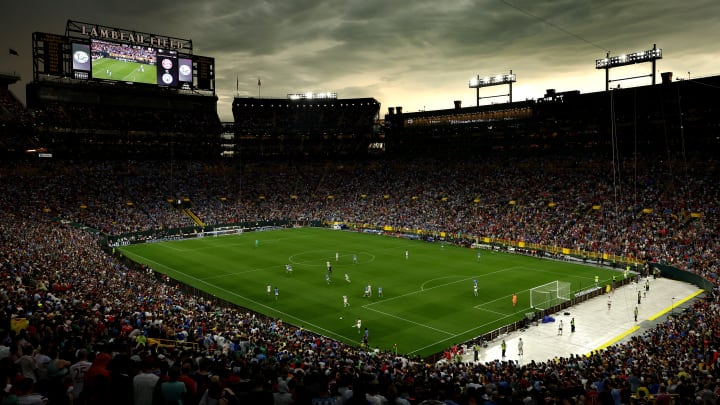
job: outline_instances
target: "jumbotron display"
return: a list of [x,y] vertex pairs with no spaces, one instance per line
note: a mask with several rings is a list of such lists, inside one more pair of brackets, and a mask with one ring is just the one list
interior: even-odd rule
[[34,65],[34,76],[37,81],[41,75],[63,77],[79,80],[92,80],[130,84],[142,84],[189,90],[209,90],[214,92],[214,58],[192,55],[192,41],[188,40],[73,21],[68,20],[65,36],[42,33],[33,33]]
[[176,86],[178,82],[178,60],[176,51],[134,45],[115,43],[98,40],[91,40],[90,48],[91,64],[91,78],[102,80],[112,80],[139,83],[155,84],[167,86]]

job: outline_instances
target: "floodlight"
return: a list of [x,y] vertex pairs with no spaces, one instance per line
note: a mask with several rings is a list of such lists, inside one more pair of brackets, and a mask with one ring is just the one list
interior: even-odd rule
[[324,99],[337,99],[337,93],[333,92],[322,92],[320,93],[307,92],[303,93],[291,93],[286,95],[289,100],[303,100]]
[[[655,66],[656,60],[662,58],[662,49],[657,48],[655,44],[653,49],[610,57],[609,51],[605,58],[599,59],[596,60],[596,69],[606,69],[606,91],[609,90],[609,82],[619,80],[632,79],[640,77],[652,76],[652,83],[655,84]],[[652,69],[652,73],[648,75],[638,76],[628,78],[612,80],[609,79],[609,69],[617,67],[640,63],[644,63],[649,61],[653,64]]]
[[623,54],[618,56],[610,57],[609,54],[604,58],[596,60],[596,69],[604,69],[638,63],[649,62],[662,58],[662,49],[656,48],[650,49],[652,50],[641,51],[629,54]]
[[512,83],[516,81],[516,77],[511,70],[509,74],[504,75],[500,74],[493,76],[487,76],[482,78],[478,75],[474,78],[470,79],[467,87],[476,89],[477,97],[477,103],[478,107],[480,98],[479,94],[479,88],[507,84],[509,87],[509,93],[500,95],[491,96],[482,98],[505,96],[509,96],[509,101],[512,102]]

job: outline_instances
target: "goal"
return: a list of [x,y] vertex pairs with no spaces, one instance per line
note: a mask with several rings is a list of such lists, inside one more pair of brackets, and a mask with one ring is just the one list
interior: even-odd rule
[[557,280],[530,289],[530,304],[531,308],[540,309],[547,309],[560,304],[571,299],[571,283]]

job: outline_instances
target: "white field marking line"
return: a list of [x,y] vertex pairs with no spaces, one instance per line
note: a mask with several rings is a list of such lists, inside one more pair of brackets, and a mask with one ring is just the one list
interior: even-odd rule
[[360,307],[366,309],[367,309],[381,314],[390,317],[409,323],[428,329],[448,335],[455,336],[450,332],[439,329],[423,324],[401,317],[381,311],[376,309],[370,308],[366,305]]
[[330,335],[343,338],[350,341],[357,340],[339,334],[321,327],[305,320],[285,312],[279,310],[246,297],[213,284],[207,282],[203,280],[160,263],[156,262],[141,255],[133,253],[134,256],[141,258],[149,262],[151,262],[159,266],[173,271],[178,274],[182,274],[186,277],[196,280],[201,283],[205,284],[216,289],[237,297],[265,308],[270,311],[280,314],[288,318],[300,321],[300,324],[304,324],[312,326],[315,330],[321,330]]
[[[494,321],[483,324],[467,330],[460,333],[455,336],[456,337],[463,335],[482,328],[488,325],[492,324],[521,312],[523,310],[512,313]],[[448,341],[453,338],[447,338],[449,339],[444,339],[410,352],[406,354],[410,355],[420,351],[432,346]]]
[[[215,245],[207,246],[203,246],[190,249],[181,249],[170,246],[174,242],[185,242],[209,240],[215,239],[215,237],[209,236],[210,237],[198,238],[190,238],[164,241],[155,243],[167,248],[179,251],[189,252],[220,248]],[[302,239],[310,237],[310,235],[295,235],[297,236],[269,239],[262,240],[265,242],[276,242],[284,240]],[[231,239],[231,238],[238,239],[244,238],[246,236],[252,240],[255,239],[251,236],[253,233],[244,232],[240,234],[233,234],[223,235],[220,237]],[[246,245],[246,243],[234,242],[223,245],[222,247],[238,247]]]
[[[331,253],[331,257],[322,257],[318,259],[310,259],[307,261],[298,261],[294,259],[297,255],[298,256],[314,252],[333,252],[329,250],[310,250],[296,253],[288,257],[289,262],[294,265],[299,265],[311,267],[323,267],[327,264],[321,262],[324,261],[329,261],[333,264],[343,265],[349,263],[344,263],[338,264],[335,260],[335,254]],[[362,261],[358,257],[358,264],[365,264],[375,262],[376,256],[368,252],[357,252],[358,256],[362,255],[366,255],[372,257],[367,261]],[[317,260],[318,264],[314,264]],[[341,258],[345,255],[340,255]]]
[[[482,308],[484,305],[492,303],[498,301],[512,298],[512,294],[508,296],[500,297],[493,300],[487,301],[477,305],[472,308],[477,309],[481,309],[485,310],[489,312],[494,312],[492,311]],[[527,290],[520,290],[516,292],[524,293],[525,291],[529,291],[529,289],[525,289]]]
[[[268,244],[274,244],[286,240],[304,239],[310,237],[310,235],[297,235],[299,236],[289,237],[273,238],[267,239],[263,239],[261,242]],[[241,246],[246,244],[232,244],[232,246]],[[250,233],[243,233],[242,235],[246,234],[250,237]],[[251,238],[251,240],[256,238],[249,237]]]
[[[310,237],[310,235],[296,235],[298,236],[290,237],[279,238],[269,239],[265,239],[261,242],[269,243],[270,244],[285,240],[289,240],[304,239]],[[221,237],[234,237],[234,239],[243,239],[247,235],[250,240],[254,240],[250,233],[245,232],[241,234],[225,235]],[[248,241],[244,241],[243,243],[238,242],[234,242],[223,245],[222,247],[237,247],[246,246]],[[215,249],[220,248],[217,246],[205,246],[194,249],[189,249],[189,251],[203,250],[208,249]],[[201,239],[187,239],[189,240],[193,240],[214,239],[214,237],[208,237]]]
[[185,252],[194,251],[194,249],[183,249],[175,247],[171,245],[170,241],[166,242],[156,242],[156,244],[158,244],[163,248],[164,248],[180,252]]
[[[420,291],[424,291],[425,289],[425,285],[431,282],[438,280],[450,278],[465,277],[467,276],[459,275],[455,275],[457,276],[444,276],[431,279],[426,281],[422,283],[420,287]],[[448,283],[428,288],[428,290],[433,289],[437,287],[442,286],[453,284],[462,281],[466,281],[472,278],[472,275],[470,278],[466,278]]]
[[[477,276],[471,276],[460,280],[448,283],[437,285],[426,289],[421,286],[421,289],[389,298],[386,298],[381,301],[378,301],[371,303],[366,304],[365,306],[370,306],[413,295],[427,291],[461,282],[469,280]],[[501,269],[494,272],[488,273],[478,277],[483,277],[498,273],[508,271],[517,268],[517,266]],[[423,287],[427,283],[431,281],[452,277],[466,277],[461,275],[456,276],[445,276],[429,280],[423,283]]]
[[205,281],[213,279],[225,278],[226,277],[235,276],[248,273],[267,270],[269,268],[257,268],[253,269],[244,271],[229,273],[221,274],[219,275],[209,276],[198,280],[203,280]]
[[512,316],[521,311],[512,314],[506,315],[501,318],[472,328],[467,330],[445,339],[440,340],[420,348],[406,354],[411,355],[418,352],[423,350],[429,347],[443,343],[453,339],[471,332],[485,327],[486,326],[491,324],[496,323],[501,320]]
[[504,313],[503,313],[492,310],[485,308],[480,307],[482,306],[477,306],[472,308],[475,309],[482,311],[489,312],[494,314],[504,316],[508,314]]
[[[568,273],[558,273],[558,272],[539,269],[527,267],[523,267],[524,269],[531,270],[537,272],[543,272],[543,273],[555,275],[560,276],[567,276]],[[576,278],[578,278],[590,280],[594,280],[594,277],[584,276],[576,276]]]

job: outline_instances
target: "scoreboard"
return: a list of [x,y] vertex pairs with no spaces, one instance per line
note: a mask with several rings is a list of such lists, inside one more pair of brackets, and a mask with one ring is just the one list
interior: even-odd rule
[[101,81],[127,85],[148,85],[176,89],[214,91],[214,58],[192,54],[192,41],[188,40],[73,21],[68,20],[65,35],[37,32],[33,33],[33,65],[34,79],[38,80],[41,75],[85,81]]
[[67,41],[65,37],[60,35],[45,33],[37,33],[37,41],[41,41],[42,47],[39,51],[42,64],[42,73],[54,76],[61,76],[65,73],[63,61],[63,52]]

